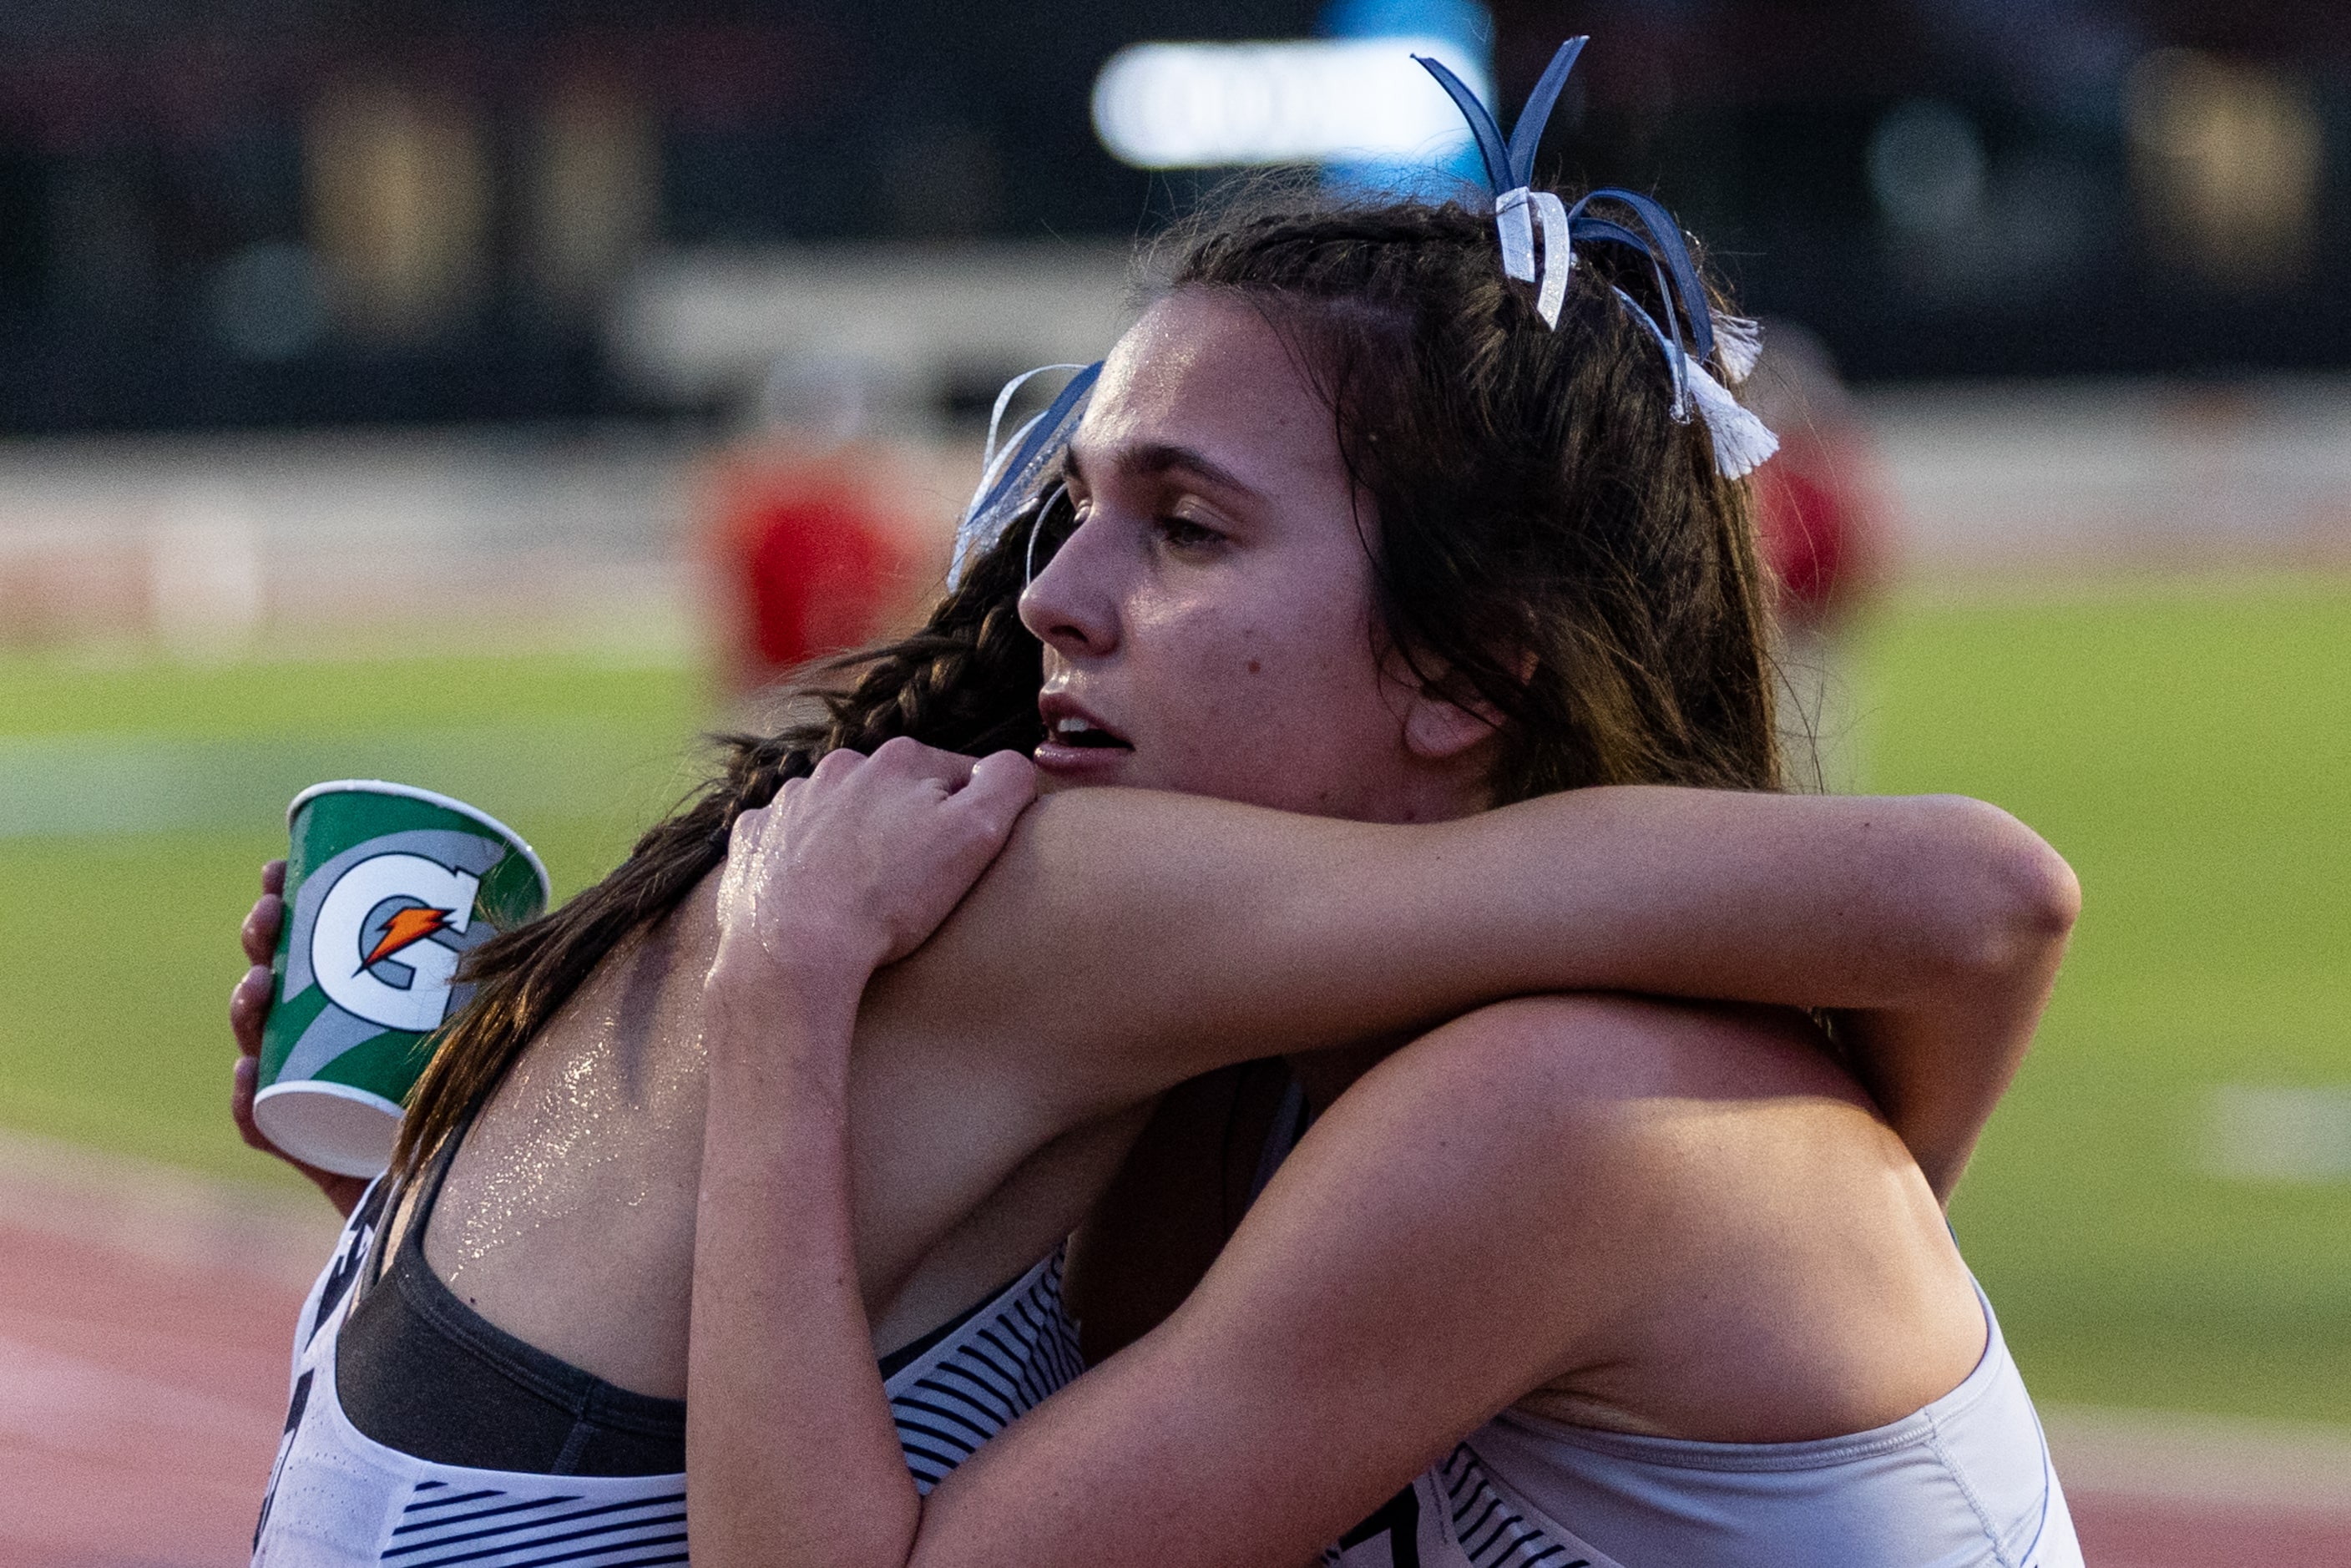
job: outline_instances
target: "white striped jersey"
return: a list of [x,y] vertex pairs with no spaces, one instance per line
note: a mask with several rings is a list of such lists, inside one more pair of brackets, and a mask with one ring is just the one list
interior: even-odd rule
[[1569,1426],[1513,1410],[1480,1429],[1323,1555],[1329,1568],[2082,1568],[2082,1552],[2032,1406],[1986,1301],[1987,1347],[1977,1367],[1959,1387],[1904,1419],[1860,1434],[1806,1442],[1740,1444],[1657,1438]]
[[[687,1562],[684,1475],[557,1476],[451,1466],[420,1459],[368,1438],[345,1416],[335,1385],[336,1344],[382,1210],[381,1182],[358,1207],[298,1320],[289,1411],[256,1535],[254,1568],[641,1568]],[[925,1493],[991,1436],[1078,1375],[1082,1368],[1075,1325],[1061,1304],[1061,1254],[1057,1250],[887,1381],[886,1387],[910,1472]]]

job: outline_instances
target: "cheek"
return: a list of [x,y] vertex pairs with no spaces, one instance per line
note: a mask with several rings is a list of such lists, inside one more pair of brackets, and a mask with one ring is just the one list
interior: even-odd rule
[[1171,638],[1171,675],[1191,690],[1195,717],[1218,731],[1217,738],[1229,745],[1237,730],[1280,734],[1290,747],[1355,744],[1366,729],[1378,730],[1384,717],[1368,637],[1362,627],[1336,617],[1311,621],[1272,611],[1261,615],[1201,617],[1184,626],[1179,646]]

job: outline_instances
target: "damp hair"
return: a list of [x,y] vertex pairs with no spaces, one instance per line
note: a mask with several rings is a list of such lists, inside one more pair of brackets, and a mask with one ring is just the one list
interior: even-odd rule
[[[1769,790],[1781,781],[1764,603],[1747,486],[1719,475],[1703,424],[1673,419],[1671,377],[1656,345],[1613,293],[1654,294],[1646,259],[1583,247],[1555,332],[1537,314],[1533,287],[1502,276],[1490,214],[1458,204],[1343,202],[1310,189],[1251,183],[1163,235],[1144,259],[1151,289],[1208,291],[1257,308],[1293,349],[1332,416],[1374,572],[1380,634],[1428,688],[1491,715],[1498,727],[1489,792],[1495,804],[1589,785],[1649,783]],[[836,660],[792,694],[795,716],[770,734],[721,736],[717,772],[602,881],[549,915],[477,947],[465,961],[473,998],[445,1028],[410,1102],[393,1166],[409,1173],[477,1106],[607,955],[674,910],[724,858],[734,821],[837,747],[868,750],[899,735],[967,755],[1036,747],[1042,648],[1018,617],[1030,557],[1045,559],[1075,523],[1063,491],[1033,497],[913,635]]]
[[677,811],[645,832],[619,868],[557,909],[469,952],[461,977],[475,987],[472,998],[444,1028],[408,1103],[392,1166],[410,1174],[503,1078],[528,1043],[563,1006],[607,955],[674,911],[724,859],[737,817],[771,803],[786,780],[809,774],[822,756],[842,747],[866,752],[899,735],[975,757],[1008,748],[1029,752],[1043,737],[1036,699],[1041,678],[1041,645],[1019,622],[1018,609],[1030,538],[1056,544],[1072,521],[1065,497],[1034,498],[910,636],[823,664],[783,706],[799,712],[772,733],[718,735],[719,768]]

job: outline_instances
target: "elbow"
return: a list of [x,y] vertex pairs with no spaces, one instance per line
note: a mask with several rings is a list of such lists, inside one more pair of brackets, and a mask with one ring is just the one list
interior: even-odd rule
[[2009,813],[1981,801],[1952,798],[1938,804],[1955,818],[1956,835],[1964,845],[1972,873],[1959,881],[1969,891],[1959,912],[1949,947],[1958,966],[1977,980],[2031,977],[2043,984],[2061,956],[2081,912],[2082,891],[2073,868],[2046,841]]

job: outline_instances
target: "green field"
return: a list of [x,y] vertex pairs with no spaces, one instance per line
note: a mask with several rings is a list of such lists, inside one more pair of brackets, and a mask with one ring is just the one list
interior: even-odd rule
[[[2351,584],[2271,580],[2105,590],[2075,597],[1897,600],[1862,631],[1855,666],[1868,779],[1878,789],[1964,790],[2007,805],[2057,843],[2083,875],[2086,911],[2046,1030],[1955,1207],[1955,1223],[2036,1389],[2046,1399],[2351,1421],[2351,1186],[2262,1186],[2204,1175],[2199,1132],[2214,1085],[2351,1085],[2351,838],[2342,821],[2351,745]],[[256,1180],[279,1179],[234,1141],[222,1111],[229,1056],[222,1004],[240,967],[233,936],[259,862],[283,845],[274,812],[302,781],[348,773],[400,777],[474,799],[534,839],[564,893],[591,880],[692,777],[683,750],[707,712],[692,674],[561,657],[260,664],[202,670],[157,664],[103,667],[18,656],[0,668],[0,1122]]]
[[2200,1170],[2205,1098],[2216,1084],[2351,1085],[2351,587],[2337,580],[2269,580],[2111,591],[2092,599],[1902,604],[1883,612],[1863,640],[1864,744],[1873,786],[1892,790],[1955,789],[1996,800],[2036,827],[2071,859],[2085,886],[2085,913],[2041,1040],[1954,1206],[1954,1221],[2041,1397],[2351,1421],[2351,1186],[2265,1186],[2222,1180]]
[[385,777],[442,789],[477,803],[516,827],[540,851],[561,897],[596,879],[694,779],[691,745],[708,718],[702,680],[686,671],[553,656],[272,663],[208,668],[19,657],[0,661],[0,1123],[253,1180],[283,1179],[235,1140],[224,1114],[234,1046],[225,1030],[225,998],[244,967],[234,938],[265,859],[284,853],[283,805],[304,783],[334,777]]

